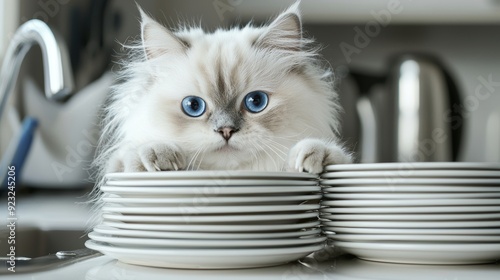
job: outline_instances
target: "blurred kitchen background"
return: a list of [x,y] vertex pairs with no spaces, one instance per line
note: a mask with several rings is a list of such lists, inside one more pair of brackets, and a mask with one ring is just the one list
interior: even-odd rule
[[[342,140],[356,153],[358,162],[409,161],[500,161],[500,0],[357,0],[302,0],[304,31],[322,44],[322,53],[333,70],[341,102],[344,107]],[[74,79],[74,88],[69,97],[59,101],[48,100],[44,93],[44,70],[42,54],[38,45],[33,46],[23,61],[15,88],[0,119],[0,158],[9,161],[12,156],[31,147],[21,173],[17,170],[16,206],[18,255],[33,257],[84,247],[86,223],[92,211],[86,195],[93,186],[91,163],[98,137],[99,110],[114,80],[110,71],[123,53],[120,44],[139,35],[139,14],[133,0],[0,0],[0,61],[5,62],[7,48],[19,26],[33,18],[46,22],[61,38],[68,51],[69,68],[64,77]],[[257,24],[264,23],[295,1],[288,0],[135,0],[152,16],[171,27],[180,21],[201,22],[206,30],[253,21]],[[0,231],[0,251],[7,251],[6,232]],[[38,121],[38,126],[21,127],[28,116]],[[2,209],[7,209],[7,198],[4,189],[0,192]],[[6,74],[12,74],[13,68],[8,67],[0,82],[6,84]],[[34,134],[31,145],[25,141],[31,130]],[[7,210],[1,210],[1,214],[5,221]]]
[[[358,154],[359,162],[399,161],[403,160],[500,161],[500,0],[448,0],[444,1],[376,0],[349,1],[303,0],[301,5],[305,34],[314,37],[323,46],[322,53],[333,70],[343,106],[343,141]],[[3,156],[12,149],[23,119],[29,115],[38,120],[35,136],[22,173],[22,186],[33,188],[64,189],[91,188],[90,166],[98,136],[98,111],[113,81],[110,71],[122,53],[120,44],[139,35],[139,15],[134,0],[0,0],[0,60],[19,25],[33,18],[42,20],[63,37],[68,50],[75,86],[71,97],[59,102],[47,100],[43,93],[43,61],[39,47],[34,46],[24,59],[16,87],[0,120],[0,151]],[[200,22],[206,30],[253,21],[260,25],[295,1],[237,0],[137,0],[144,10],[170,27],[181,21]],[[403,151],[406,146],[413,150],[413,154]]]

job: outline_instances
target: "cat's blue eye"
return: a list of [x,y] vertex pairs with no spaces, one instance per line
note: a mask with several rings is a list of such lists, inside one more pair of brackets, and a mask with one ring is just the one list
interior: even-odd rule
[[204,114],[204,113],[206,109],[206,105],[205,101],[201,98],[196,96],[186,96],[182,101],[182,106],[183,112],[187,115],[191,117],[198,117]]
[[248,93],[245,97],[243,101],[246,109],[250,112],[253,113],[258,113],[262,111],[267,107],[269,99],[267,94],[265,92],[259,91],[255,91]]

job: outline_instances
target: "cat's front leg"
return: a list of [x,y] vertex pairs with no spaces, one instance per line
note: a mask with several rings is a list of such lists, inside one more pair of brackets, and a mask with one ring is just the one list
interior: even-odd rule
[[341,146],[334,142],[329,142],[317,139],[303,139],[293,146],[289,153],[287,162],[289,170],[297,171],[301,172],[306,171],[310,173],[321,173],[324,167],[324,166],[332,164],[341,164],[352,163],[353,160],[351,155],[344,150]]
[[136,148],[129,148],[118,152],[115,156],[111,158],[108,167],[108,171],[121,172],[134,172],[147,171],[152,172],[157,171],[180,170],[185,169],[186,165],[186,158],[184,153],[180,147],[174,144],[158,142],[153,142],[140,145]]

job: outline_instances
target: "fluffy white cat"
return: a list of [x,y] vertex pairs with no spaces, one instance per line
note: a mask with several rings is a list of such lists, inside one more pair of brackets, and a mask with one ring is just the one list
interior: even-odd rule
[[322,67],[316,48],[311,47],[312,39],[303,38],[299,3],[295,3],[267,26],[255,27],[250,24],[242,28],[218,29],[212,33],[206,33],[199,27],[182,27],[174,31],[169,30],[141,11],[141,41],[130,47],[130,55],[121,73],[122,82],[115,86],[106,109],[105,125],[97,162],[102,172],[180,170],[250,170],[271,171],[286,170],[320,173],[325,165],[351,162],[353,157],[337,142],[339,106],[330,71]]

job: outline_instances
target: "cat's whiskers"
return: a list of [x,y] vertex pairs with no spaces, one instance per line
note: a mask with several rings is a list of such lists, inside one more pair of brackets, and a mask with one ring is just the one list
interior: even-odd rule
[[301,131],[294,134],[288,135],[276,136],[278,135],[267,136],[277,139],[281,139],[289,141],[294,141],[294,142],[298,139],[302,139],[304,138],[304,134],[309,130],[306,128],[305,129]]
[[[255,154],[257,158],[256,167],[257,168],[259,169],[260,168],[260,164],[263,162],[260,158],[259,160],[259,156],[264,156],[266,155],[262,155],[261,151],[263,151],[262,147],[256,142],[258,141],[251,141],[253,142],[249,142],[255,147]],[[277,165],[274,162],[274,158],[271,157],[268,153],[265,153],[269,156],[270,156],[271,160],[273,163],[273,165]]]
[[202,146],[202,148],[201,155],[202,155],[199,161],[198,166],[196,169],[196,170],[200,170],[201,165],[206,154],[207,147],[206,146]]
[[259,164],[258,151],[258,147],[254,145],[253,141],[249,141],[249,142],[253,147],[255,149],[249,149],[250,153],[251,153],[253,158],[252,158],[251,162],[250,162],[252,166],[255,164],[256,164],[257,169]]
[[[319,135],[325,134],[322,131],[315,127],[307,123],[303,122],[300,123],[305,126],[304,132],[308,131],[308,134],[305,135],[306,138],[310,137],[314,134]],[[314,132],[316,133],[313,133]]]
[[[196,159],[200,153],[203,148],[203,146],[202,146],[198,148],[197,149],[189,162],[186,168],[186,170],[190,170],[191,165],[193,164],[193,168],[196,161]],[[193,170],[192,168],[191,170]]]
[[[266,136],[264,137],[263,138],[263,139],[268,141],[268,142],[281,147],[285,150],[288,151],[290,148],[287,146],[277,141],[273,140],[273,137]],[[283,152],[286,154],[287,154],[287,152]]]
[[270,142],[268,142],[262,141],[261,143],[268,148],[269,148],[269,150],[276,154],[283,162],[286,159],[282,156],[284,155],[286,157],[287,154],[283,151],[278,148],[279,147],[273,146],[274,145]]
[[[285,157],[279,154],[276,150],[264,143],[261,144],[263,144],[267,147],[269,148],[270,152],[274,153],[276,157],[273,158],[273,162],[276,159],[280,161],[282,164],[280,165],[284,165],[283,164],[286,160],[285,161],[286,155]],[[275,163],[276,167],[278,166]]]
[[272,162],[276,170],[278,170],[278,166],[275,160],[267,150],[260,145],[259,144],[257,141],[252,142],[257,146],[258,149],[263,151],[268,156]]
[[197,153],[195,151],[195,153],[191,158],[187,166],[186,165],[186,170],[190,170],[190,167],[192,163],[195,158]]

